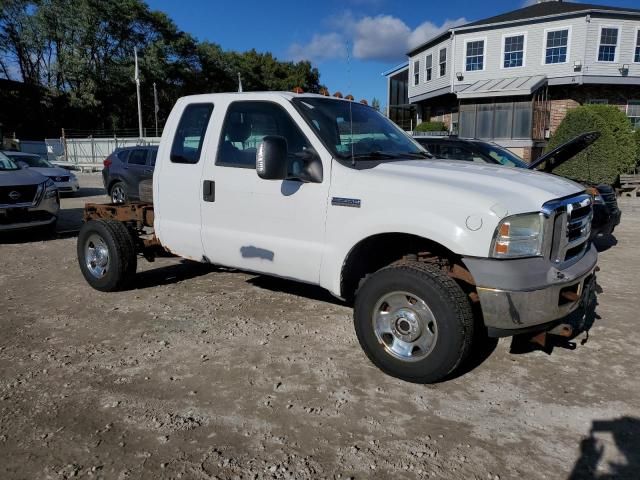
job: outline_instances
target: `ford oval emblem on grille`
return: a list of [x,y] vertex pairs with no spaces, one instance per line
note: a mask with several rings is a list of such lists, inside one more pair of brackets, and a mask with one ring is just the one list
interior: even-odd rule
[[15,191],[11,191],[8,195],[11,200],[16,201],[21,197],[21,194],[19,192]]

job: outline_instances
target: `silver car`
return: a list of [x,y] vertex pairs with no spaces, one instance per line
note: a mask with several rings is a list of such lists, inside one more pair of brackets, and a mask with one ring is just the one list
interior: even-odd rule
[[18,165],[5,155],[0,152],[0,232],[11,230],[42,227],[54,231],[60,208],[60,202],[57,188],[52,180],[31,169],[21,169]]
[[63,168],[54,165],[39,155],[16,151],[4,151],[3,153],[11,159],[21,167],[27,167],[51,179],[55,184],[60,193],[76,193],[79,189],[79,183],[77,177],[71,172]]

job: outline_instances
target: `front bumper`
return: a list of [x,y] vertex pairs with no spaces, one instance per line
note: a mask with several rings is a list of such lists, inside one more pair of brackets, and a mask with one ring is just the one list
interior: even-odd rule
[[60,193],[74,193],[78,191],[80,187],[79,188],[79,183],[77,179],[73,180],[66,182],[55,182],[56,187]]
[[591,246],[580,259],[562,270],[558,269],[543,258],[504,260],[466,258],[462,259],[475,280],[485,324],[491,336],[507,336],[528,331],[542,330],[568,315],[578,308],[583,297],[588,294],[594,281],[597,258],[595,247]]
[[0,231],[11,231],[41,227],[54,224],[57,220],[59,213],[60,205],[57,197],[54,197],[41,200],[37,206],[4,205],[0,205]]

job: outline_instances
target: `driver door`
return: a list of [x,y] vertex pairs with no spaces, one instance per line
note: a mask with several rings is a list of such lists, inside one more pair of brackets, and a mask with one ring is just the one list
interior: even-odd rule
[[[203,171],[203,190],[215,193],[202,201],[202,238],[206,255],[212,262],[248,270],[267,273],[317,284],[324,250],[325,220],[328,195],[330,157],[291,105],[272,102],[243,100],[230,103],[223,122],[216,130],[220,132],[216,157],[208,159]],[[281,135],[287,140],[289,157],[292,162],[310,148],[326,156],[322,160],[325,174],[322,183],[305,183],[295,180],[262,180],[255,171],[256,149],[266,135]],[[298,116],[297,123],[291,116]]]

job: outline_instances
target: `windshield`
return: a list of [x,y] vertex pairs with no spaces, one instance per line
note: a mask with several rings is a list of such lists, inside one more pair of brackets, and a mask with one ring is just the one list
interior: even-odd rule
[[424,158],[429,154],[403,131],[373,108],[354,102],[321,98],[304,97],[292,100],[298,109],[330,150],[335,157],[342,159],[349,159],[353,158],[382,160],[412,156]]
[[9,153],[8,156],[15,162],[22,162],[26,163],[29,167],[40,168],[51,168],[54,166],[52,164],[43,158],[37,155],[27,155],[19,153]]
[[521,168],[529,168],[525,161],[511,152],[497,145],[484,142],[474,142],[477,149],[482,153],[497,163],[506,166]]
[[0,151],[0,171],[8,171],[19,170],[19,167],[8,157],[2,153]]

